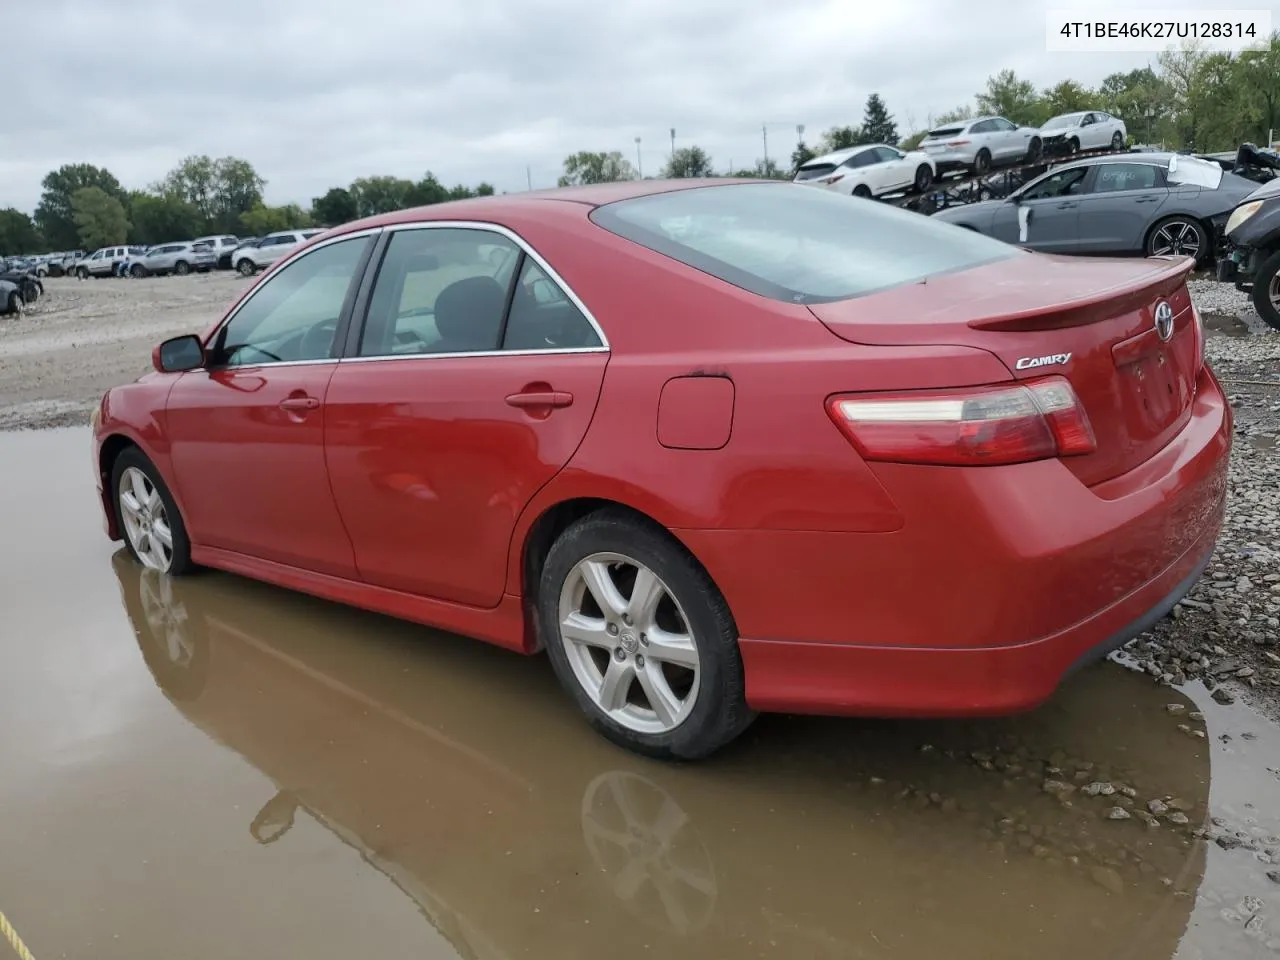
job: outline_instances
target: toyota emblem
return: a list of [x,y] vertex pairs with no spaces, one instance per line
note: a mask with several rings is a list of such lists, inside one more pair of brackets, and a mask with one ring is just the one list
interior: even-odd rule
[[1154,317],[1155,329],[1161,341],[1169,341],[1174,333],[1174,316],[1172,308],[1167,301],[1161,300],[1155,308]]

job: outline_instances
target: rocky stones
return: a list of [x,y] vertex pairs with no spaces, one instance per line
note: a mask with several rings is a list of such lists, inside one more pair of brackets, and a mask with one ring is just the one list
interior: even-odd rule
[[1227,705],[1232,705],[1235,701],[1235,696],[1223,687],[1216,687],[1211,695],[1214,700],[1220,704]]
[[1101,796],[1110,796],[1116,793],[1116,789],[1113,784],[1103,781],[1095,781],[1085,786],[1081,791],[1084,795],[1092,797]]
[[1128,810],[1120,806],[1116,806],[1109,809],[1106,814],[1106,819],[1119,821],[1131,819],[1131,815]]

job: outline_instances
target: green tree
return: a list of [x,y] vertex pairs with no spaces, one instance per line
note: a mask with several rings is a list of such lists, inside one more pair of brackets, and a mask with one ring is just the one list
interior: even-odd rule
[[130,194],[128,215],[130,220],[129,240],[139,244],[152,245],[169,241],[192,239],[203,231],[204,221],[196,208],[179,197],[171,194],[162,195],[141,191],[135,191]]
[[987,79],[986,89],[976,95],[977,108],[981,113],[1002,116],[1017,124],[1038,125],[1048,118],[1043,104],[1038,96],[1034,84],[1028,80],[1020,79],[1012,69],[1006,69]]
[[623,181],[636,179],[636,172],[620,151],[602,152],[581,151],[565,158],[563,167],[564,171],[558,182],[561,187],[565,186]]
[[212,216],[205,229],[211,233],[233,233],[238,230],[242,214],[261,203],[266,182],[248,161],[227,155],[214,162],[215,188],[213,201]]
[[962,105],[929,118],[929,127],[932,128],[967,121],[973,119],[975,115],[972,107],[968,105]]
[[796,146],[791,155],[791,166],[793,172],[798,170],[802,166],[815,158],[816,154],[803,141],[799,141]]
[[1254,103],[1254,112],[1257,117],[1255,134],[1251,139],[1257,143],[1265,145],[1270,131],[1280,128],[1280,30],[1273,33],[1266,47],[1262,49],[1241,51],[1237,59],[1237,70],[1240,84]]
[[412,181],[392,176],[374,176],[355,179],[349,189],[356,202],[357,210],[360,217],[364,217],[396,211],[410,206],[409,197],[415,186]]
[[1172,117],[1173,97],[1167,81],[1148,66],[1125,73],[1114,73],[1103,79],[1098,91],[1099,105],[1124,121],[1128,130],[1136,139],[1150,142],[1156,140],[1160,129]]
[[332,227],[357,219],[359,215],[355,198],[347,188],[335,187],[328,190],[322,197],[314,198],[311,205],[312,217],[317,223]]
[[123,203],[101,187],[90,186],[81,188],[72,195],[71,202],[73,220],[76,225],[78,240],[86,249],[96,249],[103,246],[122,243],[126,241],[130,226]]
[[702,178],[714,176],[712,161],[709,155],[701,148],[695,145],[681,147],[674,150],[662,174],[665,178]]
[[899,139],[896,124],[879,94],[872,92],[866,102],[862,127],[864,142],[891,145],[895,145]]
[[65,164],[46,175],[42,183],[43,194],[35,213],[35,222],[45,241],[52,249],[64,250],[77,248],[82,242],[72,206],[72,197],[79,190],[86,187],[96,187],[121,202],[125,202],[126,196],[119,182],[108,170],[85,163]]
[[0,209],[0,256],[11,256],[30,253],[41,252],[43,245],[39,232],[30,216],[14,208]]
[[726,176],[733,178],[746,178],[784,180],[790,180],[793,176],[787,171],[783,170],[774,158],[756,160],[753,167],[727,171]]
[[301,228],[311,225],[310,217],[296,203],[277,207],[269,206],[259,203],[241,216],[241,228],[250,235],[259,236],[278,231]]
[[1073,80],[1068,79],[1044,90],[1042,97],[1046,118],[1074,112],[1096,109],[1098,105],[1098,94]]
[[1178,145],[1198,149],[1197,138],[1205,107],[1202,94],[1203,67],[1207,55],[1194,44],[1185,44],[1177,50],[1164,50],[1157,57],[1162,77],[1171,96],[1172,113],[1171,134]]
[[848,148],[868,142],[861,127],[843,126],[831,127],[822,137],[822,153],[828,153]]

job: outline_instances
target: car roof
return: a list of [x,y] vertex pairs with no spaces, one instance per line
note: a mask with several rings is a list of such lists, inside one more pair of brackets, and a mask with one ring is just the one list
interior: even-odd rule
[[875,144],[864,144],[838,150],[812,159],[801,166],[806,167],[812,164],[833,163],[838,164],[858,154],[873,148],[884,146],[894,150],[898,148],[885,144],[873,143]]

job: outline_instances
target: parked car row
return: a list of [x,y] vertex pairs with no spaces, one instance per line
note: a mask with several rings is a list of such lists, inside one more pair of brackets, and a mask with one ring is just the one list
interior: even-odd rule
[[207,272],[216,269],[235,269],[247,277],[270,265],[300,244],[322,232],[318,229],[276,231],[263,237],[239,238],[233,235],[214,235],[187,241],[174,241],[151,246],[121,245],[103,247],[87,255],[81,251],[65,255],[51,255],[43,264],[46,271],[87,279],[94,277],[125,276],[136,278],[172,275],[182,276],[194,272]]

